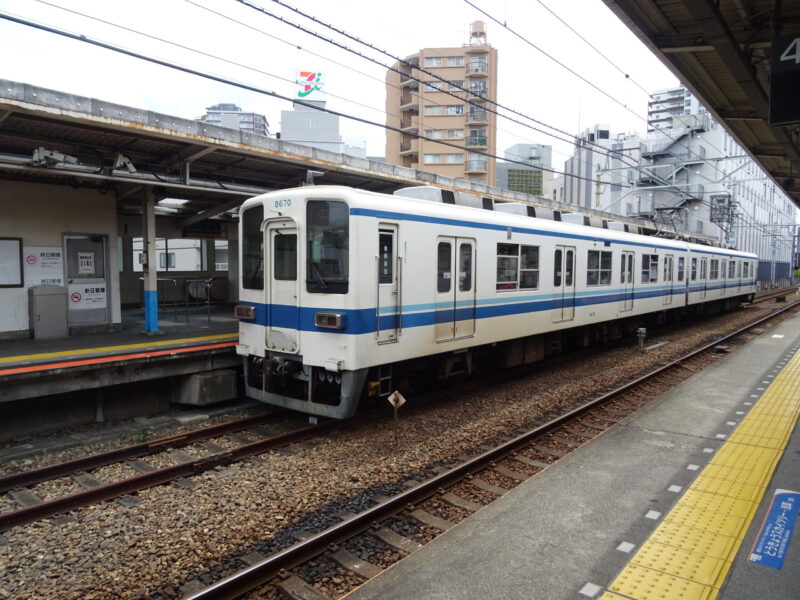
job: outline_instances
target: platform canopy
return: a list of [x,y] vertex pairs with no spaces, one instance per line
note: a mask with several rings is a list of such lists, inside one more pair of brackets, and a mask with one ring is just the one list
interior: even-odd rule
[[800,38],[800,2],[784,0],[604,0],[607,6],[641,39],[726,128],[771,177],[800,207],[800,119],[792,125],[770,124],[770,102],[790,102],[800,109],[796,96],[800,87],[794,87],[792,99],[781,93],[770,96],[770,63],[774,39],[778,57],[784,56],[781,66],[800,68],[800,41],[793,45],[793,34]]

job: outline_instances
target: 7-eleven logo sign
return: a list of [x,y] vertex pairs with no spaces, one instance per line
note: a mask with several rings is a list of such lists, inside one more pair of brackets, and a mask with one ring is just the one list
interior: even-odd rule
[[298,91],[298,97],[302,98],[306,97],[315,91],[322,91],[322,73],[305,71],[300,71],[298,75],[297,82],[301,87],[302,89]]

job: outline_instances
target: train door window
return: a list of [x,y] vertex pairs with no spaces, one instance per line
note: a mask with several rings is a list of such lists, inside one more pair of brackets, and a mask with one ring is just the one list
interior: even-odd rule
[[749,275],[749,262],[744,262],[743,265],[743,277],[748,279]]
[[629,256],[624,253],[621,255],[620,284],[624,284],[626,280],[626,275],[627,257]]
[[256,289],[263,290],[264,284],[264,263],[263,248],[264,234],[261,230],[261,225],[264,219],[263,206],[259,205],[245,210],[242,215],[242,287],[246,289]]
[[736,264],[737,264],[735,260],[731,260],[730,262],[729,260],[729,268],[728,279],[732,279],[736,278]]
[[721,262],[721,266],[719,276],[721,279],[725,279],[727,274],[726,267],[727,267],[726,260],[722,260]]
[[719,259],[711,259],[710,264],[710,268],[709,279],[713,280],[718,279],[719,275]]
[[539,247],[524,245],[520,247],[520,289],[536,289],[540,286],[538,285],[539,277]]
[[518,288],[519,259],[519,247],[517,244],[497,243],[497,250],[496,290],[500,291],[515,290]]
[[558,288],[562,286],[562,275],[563,253],[561,249],[556,249],[554,256],[554,286]]
[[451,288],[451,259],[452,247],[449,242],[439,242],[437,252],[437,291],[441,293],[449,292]]
[[705,258],[701,260],[700,278],[703,280],[707,279],[707,261]]
[[642,262],[641,279],[642,283],[647,283],[656,282],[658,279],[658,255],[654,254],[644,254],[642,257]]
[[565,286],[569,287],[573,285],[574,261],[574,250],[566,250],[565,279]]
[[692,257],[691,262],[691,280],[694,281],[697,279],[697,258]]
[[274,236],[274,246],[273,250],[274,268],[275,280],[294,281],[297,277],[297,238],[296,234],[283,234]]
[[459,291],[470,291],[472,288],[472,274],[473,270],[472,257],[472,244],[468,243],[460,243],[459,248]]
[[634,254],[632,253],[628,254],[627,268],[627,283],[633,283],[634,277]]
[[678,257],[678,264],[677,281],[681,283],[684,279],[685,261],[685,257]]
[[665,282],[669,282],[673,281],[673,255],[665,255],[663,263],[663,279]]
[[385,230],[379,230],[379,284],[391,284],[393,281],[393,247],[394,237],[393,232]]

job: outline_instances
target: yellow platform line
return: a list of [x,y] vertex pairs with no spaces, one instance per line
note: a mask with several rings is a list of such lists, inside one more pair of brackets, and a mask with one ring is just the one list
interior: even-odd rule
[[668,514],[601,596],[600,600],[662,600],[666,598],[686,600],[715,600],[755,514],[800,414],[800,351],[792,358]]
[[136,349],[157,347],[215,340],[234,339],[238,337],[238,333],[214,334],[213,335],[179,339],[163,340],[132,344],[92,348],[74,349],[55,352],[16,356],[0,358],[0,364],[20,362],[53,358],[58,358],[70,356],[77,356],[96,353],[103,353]]

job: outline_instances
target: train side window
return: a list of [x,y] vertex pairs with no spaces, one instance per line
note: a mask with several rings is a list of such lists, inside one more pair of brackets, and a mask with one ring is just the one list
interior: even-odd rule
[[307,225],[307,254],[306,285],[309,293],[347,294],[349,285],[349,209],[346,203],[338,201],[309,200],[306,207]]
[[574,259],[574,254],[573,250],[566,250],[565,271],[565,286],[573,286]]
[[714,280],[719,278],[719,259],[711,259],[710,264],[710,268],[709,279]]
[[497,250],[496,291],[516,290],[518,286],[519,264],[519,245],[515,244],[497,243]]
[[563,253],[561,249],[556,249],[554,256],[554,286],[558,288],[562,286]]
[[437,291],[441,293],[449,292],[451,288],[451,256],[452,248],[450,243],[446,242],[439,242],[437,252]]
[[642,268],[641,272],[642,276],[641,279],[642,283],[656,282],[658,279],[658,255],[654,254],[644,254],[642,257]]
[[520,289],[537,289],[539,286],[539,246],[529,246],[523,245],[520,249]]
[[587,262],[587,286],[610,285],[612,273],[612,251],[603,251],[589,250]]
[[749,275],[749,262],[744,262],[743,265],[743,277],[748,279]]
[[737,264],[735,260],[731,260],[730,262],[729,260],[729,269],[728,278],[733,280],[736,276],[736,264]]
[[273,250],[274,266],[274,275],[276,280],[294,281],[297,277],[297,236],[294,234],[284,234],[274,236],[274,246]]
[[459,247],[459,291],[470,291],[472,287],[472,244],[466,243],[461,243]]
[[678,260],[678,272],[677,281],[681,282],[684,280],[685,258],[683,257],[679,257]]
[[242,215],[242,287],[246,289],[254,289],[263,290],[264,276],[264,254],[263,249],[264,234],[261,230],[261,225],[264,219],[263,206],[259,205],[244,211]]
[[697,258],[692,257],[691,262],[691,280],[694,281],[697,279]]

